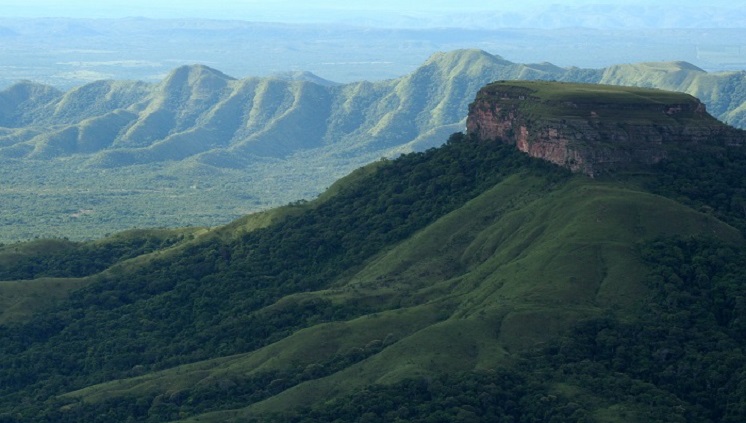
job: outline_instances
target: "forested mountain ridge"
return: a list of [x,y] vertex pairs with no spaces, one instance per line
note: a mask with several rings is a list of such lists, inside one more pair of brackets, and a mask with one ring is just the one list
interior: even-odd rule
[[[441,147],[373,163],[339,181],[317,200],[292,204],[206,231],[125,234],[109,242],[112,257],[94,256],[89,242],[60,256],[60,248],[37,243],[5,246],[0,257],[25,254],[26,262],[6,260],[6,273],[19,280],[0,283],[0,289],[33,299],[33,284],[43,282],[60,299],[1,325],[0,413],[4,421],[397,421],[548,421],[710,421],[740,422],[746,416],[744,351],[744,213],[737,200],[746,194],[746,151],[716,138],[675,151],[661,163],[592,179],[522,153],[509,143],[455,134]],[[62,273],[60,263],[83,265],[86,257],[97,257],[105,270],[92,266]]]
[[0,92],[0,177],[7,207],[0,223],[5,229],[1,241],[57,236],[81,240],[132,227],[211,225],[223,224],[245,213],[315,196],[339,177],[370,161],[440,145],[450,133],[464,129],[468,104],[481,86],[494,80],[537,79],[655,86],[697,94],[713,115],[735,126],[743,126],[744,72],[707,73],[683,63],[622,65],[606,69],[561,68],[550,64],[517,64],[476,49],[436,54],[410,75],[385,81],[333,84],[301,74],[284,74],[277,77],[235,79],[203,65],[180,67],[156,84],[132,81],[99,81],[64,92],[31,82],[21,82]]

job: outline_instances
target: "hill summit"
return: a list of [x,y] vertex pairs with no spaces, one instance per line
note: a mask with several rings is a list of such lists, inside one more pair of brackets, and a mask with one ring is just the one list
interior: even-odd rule
[[654,164],[666,158],[671,148],[717,140],[730,144],[743,144],[744,132],[725,125],[707,113],[705,105],[695,97],[685,94],[647,88],[539,81],[499,81],[483,87],[470,107],[467,128],[468,132],[483,140],[500,139],[515,144],[518,149],[531,155],[591,176],[603,171],[640,164]]

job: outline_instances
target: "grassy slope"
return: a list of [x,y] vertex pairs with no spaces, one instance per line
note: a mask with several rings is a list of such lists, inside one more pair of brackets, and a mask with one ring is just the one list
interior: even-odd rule
[[[287,206],[247,215],[224,226],[213,230],[202,228],[157,229],[124,231],[102,239],[80,243],[61,239],[44,239],[0,246],[0,269],[6,270],[18,266],[20,262],[38,262],[51,255],[61,254],[71,250],[90,248],[106,248],[116,244],[125,245],[136,243],[143,238],[162,242],[170,238],[180,240],[167,248],[161,248],[151,253],[139,254],[124,254],[131,257],[124,260],[117,260],[102,272],[121,272],[134,271],[149,261],[179,254],[183,248],[196,243],[204,243],[213,240],[226,240],[269,225],[285,216],[300,212],[299,207]],[[60,277],[46,277],[18,280],[0,280],[0,324],[17,323],[26,321],[36,313],[52,308],[68,297],[71,292],[94,282],[96,274],[78,278]],[[320,198],[317,202],[324,201]]]
[[[335,357],[359,350],[370,355],[326,374],[283,387],[268,398],[241,409],[214,412],[198,416],[202,420],[221,421],[301,406],[346,394],[372,383],[390,384],[412,377],[489,368],[512,361],[519,354],[545,343],[583,319],[613,311],[620,316],[633,318],[647,290],[642,282],[648,271],[638,255],[639,242],[665,235],[707,235],[731,243],[743,243],[738,231],[709,216],[670,200],[608,181],[595,181],[579,176],[558,184],[542,174],[522,170],[402,242],[386,247],[359,269],[338,275],[323,291],[292,293],[265,308],[277,315],[306,300],[321,299],[363,310],[374,309],[378,312],[345,321],[312,325],[253,352],[213,359],[124,380],[116,380],[69,393],[65,397],[95,403],[123,396],[146,398],[160,393],[172,396],[202,385],[219,385],[233,380],[275,372],[288,373],[333,361]],[[317,205],[344,191],[344,183],[361,184],[383,161],[356,172],[316,202],[303,206],[290,206],[246,218],[203,235],[193,242],[205,245],[229,239]],[[116,265],[134,271],[144,261],[179,250],[179,246]],[[39,243],[32,252],[64,248],[65,242]],[[563,94],[549,92],[544,95],[564,99]],[[634,89],[633,98],[648,91]],[[582,95],[576,86],[574,100]],[[594,88],[590,98],[599,97]],[[38,281],[49,286],[55,281]]]
[[296,300],[300,297],[323,297],[338,302],[377,302],[385,311],[347,321],[312,326],[254,352],[187,365],[156,373],[90,387],[67,396],[94,402],[121,395],[176,392],[193,386],[267,371],[319,363],[341,353],[387,339],[383,348],[368,358],[325,377],[306,381],[245,409],[216,412],[198,416],[199,421],[218,421],[271,411],[278,411],[343,394],[370,383],[392,383],[404,378],[438,372],[487,368],[511,360],[512,354],[540,344],[582,318],[613,310],[623,314],[634,312],[639,298],[646,294],[641,280],[646,271],[636,252],[637,242],[662,235],[709,235],[731,242],[743,242],[736,230],[712,218],[664,198],[615,185],[578,177],[559,187],[539,177],[513,176],[390,250],[382,252],[358,273],[342,278],[329,290],[295,295],[277,302]]
[[29,319],[34,313],[51,308],[63,301],[73,291],[86,285],[88,280],[82,278],[42,278],[31,281],[0,281],[0,325],[10,324]]
[[[193,228],[136,230],[125,231],[97,240],[85,242],[75,242],[63,239],[42,239],[24,243],[0,245],[0,268],[4,271],[29,263],[40,262],[51,255],[60,255],[73,250],[84,248],[105,248],[117,244],[127,245],[142,239],[149,238],[158,241],[180,237],[181,241],[166,249],[159,249],[154,252],[135,256],[126,260],[115,262],[103,272],[122,272],[135,271],[140,267],[155,259],[161,259],[180,254],[184,247],[197,243],[207,243],[215,241],[226,241],[254,230],[266,227],[286,216],[300,213],[304,208],[300,204],[274,208],[266,211],[249,214],[226,225],[215,229]],[[95,275],[88,275],[84,277],[45,277],[17,280],[3,280],[0,276],[0,324],[13,324],[27,321],[36,313],[53,308],[67,298],[70,293],[96,281]],[[317,205],[330,198],[342,187],[370,174],[383,162],[379,162],[361,168],[336,182],[321,196],[308,205]]]
[[708,73],[688,63],[682,62],[660,62],[617,65],[603,69],[601,74],[594,82],[605,84],[647,87],[654,87],[665,90],[685,92],[698,98],[707,104],[708,110],[719,119],[737,127],[743,128],[745,118],[743,105],[744,99],[743,83],[746,77],[745,71],[739,71]]
[[[86,242],[74,242],[62,239],[45,239],[22,243],[0,246],[0,268],[5,272],[19,266],[23,268],[55,256],[64,257],[69,253],[70,260],[51,260],[48,265],[42,265],[35,271],[43,274],[49,271],[53,274],[61,269],[47,269],[46,266],[54,266],[75,261],[75,256],[84,256],[97,249],[116,249],[108,267],[100,269],[106,271],[116,268],[120,269],[135,268],[150,256],[168,254],[169,249],[174,249],[197,236],[205,234],[205,230],[198,228],[183,228],[181,229],[159,229],[126,231],[98,240]],[[68,297],[71,292],[87,285],[93,281],[92,275],[80,275],[80,277],[61,277],[47,276],[28,279],[12,280],[3,280],[0,276],[0,324],[15,323],[26,321],[36,313],[53,307]],[[141,249],[144,242],[170,246],[158,249],[152,254],[146,249],[144,255]],[[250,226],[251,218],[247,217],[244,224]],[[83,262],[86,257],[80,257]]]
[[[371,305],[379,312],[349,320],[311,326],[270,345],[248,353],[214,359],[124,380],[118,380],[69,393],[66,397],[95,403],[122,396],[172,395],[202,385],[210,385],[274,371],[285,372],[324,363],[353,350],[372,351],[365,359],[276,392],[272,397],[240,410],[226,410],[199,416],[213,421],[281,410],[343,395],[370,383],[393,383],[409,377],[486,368],[511,361],[519,353],[542,344],[581,320],[613,310],[621,316],[634,316],[640,300],[647,294],[642,282],[647,272],[638,255],[638,242],[664,235],[706,235],[737,244],[743,242],[737,231],[717,220],[672,201],[611,182],[595,181],[578,176],[561,185],[527,170],[511,177],[401,243],[386,248],[353,274],[343,274],[323,291],[295,293],[267,306],[266,310],[292,310],[292,304],[311,299],[322,299],[352,307]],[[378,163],[362,169],[307,206],[291,206],[248,217],[208,233],[193,242],[206,245],[214,241],[224,241],[333,198],[345,183],[358,183],[382,164]],[[140,263],[181,248],[177,247],[119,264],[135,271]]]
[[699,126],[718,126],[722,124],[717,119],[691,112],[678,113],[672,116],[663,112],[662,106],[688,104],[696,107],[698,100],[690,95],[677,92],[648,88],[596,84],[562,83],[539,81],[509,81],[493,83],[487,86],[504,91],[513,92],[517,95],[527,95],[540,98],[540,102],[532,101],[512,100],[531,115],[545,119],[550,118],[561,119],[578,117],[586,121],[592,114],[594,122],[635,124],[652,125],[676,125],[685,124]]

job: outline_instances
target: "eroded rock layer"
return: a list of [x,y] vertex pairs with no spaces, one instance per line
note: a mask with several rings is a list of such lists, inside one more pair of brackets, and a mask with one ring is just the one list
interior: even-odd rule
[[470,106],[467,122],[467,132],[481,140],[499,139],[516,145],[518,149],[529,154],[592,176],[604,171],[637,164],[653,164],[665,158],[670,149],[693,143],[718,142],[742,145],[745,132],[725,125],[707,113],[705,104],[690,95],[645,88],[535,81],[500,81],[484,86]]

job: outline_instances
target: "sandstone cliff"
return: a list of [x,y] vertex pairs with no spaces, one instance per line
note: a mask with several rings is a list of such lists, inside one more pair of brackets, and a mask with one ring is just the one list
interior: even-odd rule
[[470,107],[467,122],[467,133],[481,140],[500,140],[515,144],[517,148],[529,154],[592,176],[604,171],[640,164],[653,164],[666,157],[671,148],[684,147],[690,143],[718,142],[743,145],[745,132],[725,125],[708,114],[703,103],[690,95],[651,89],[600,85],[534,81],[500,81],[488,85],[480,90]]

